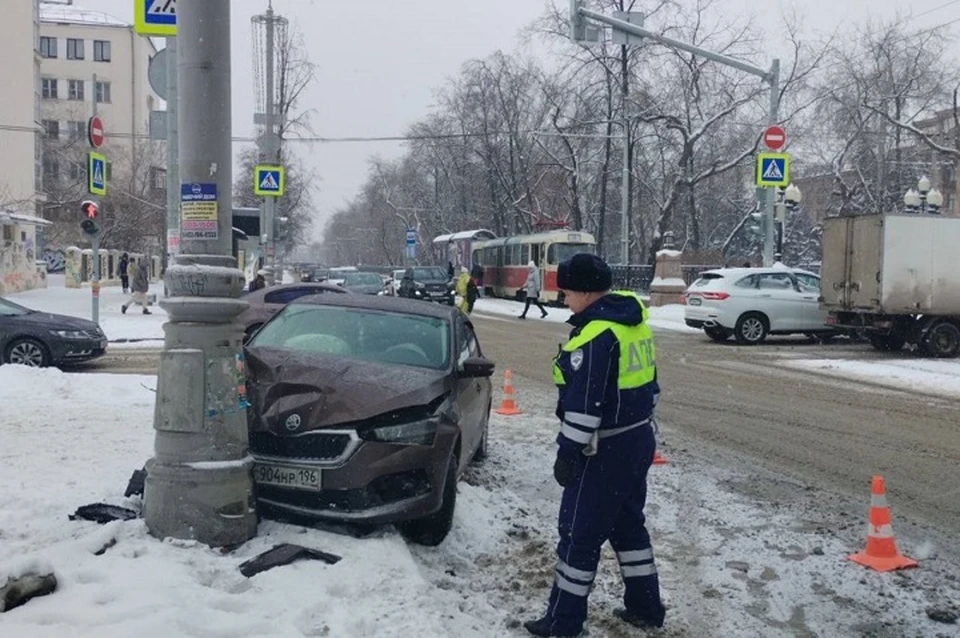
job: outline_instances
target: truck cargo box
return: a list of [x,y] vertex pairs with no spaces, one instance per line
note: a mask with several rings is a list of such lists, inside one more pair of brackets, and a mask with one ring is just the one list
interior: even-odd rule
[[821,305],[829,311],[855,311],[893,315],[933,314],[938,315],[960,315],[960,219],[929,215],[894,214],[876,215],[828,218],[824,220],[822,242],[823,253],[821,272]]

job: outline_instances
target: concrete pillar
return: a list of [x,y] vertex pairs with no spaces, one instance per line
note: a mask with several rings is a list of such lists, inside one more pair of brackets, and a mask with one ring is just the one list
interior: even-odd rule
[[657,252],[654,278],[650,288],[650,306],[655,307],[673,304],[683,304],[683,294],[687,287],[683,278],[682,267],[682,251],[673,250],[672,233],[667,232],[664,238],[664,249]]
[[81,250],[76,247],[69,247],[64,250],[64,263],[65,285],[68,288],[79,288],[83,279],[82,274],[82,261]]

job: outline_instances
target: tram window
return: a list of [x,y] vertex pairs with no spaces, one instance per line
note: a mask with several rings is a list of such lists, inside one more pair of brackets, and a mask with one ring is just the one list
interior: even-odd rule
[[556,264],[569,259],[576,254],[581,253],[594,253],[594,245],[579,243],[555,243],[549,245],[548,252],[548,262],[551,264]]
[[519,264],[524,265],[522,264],[527,264],[530,260],[529,251],[530,253],[530,246],[526,244],[521,246],[521,256]]

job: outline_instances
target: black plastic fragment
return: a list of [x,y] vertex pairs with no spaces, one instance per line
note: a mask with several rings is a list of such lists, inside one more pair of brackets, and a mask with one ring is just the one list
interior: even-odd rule
[[134,471],[128,483],[124,496],[129,497],[133,495],[143,495],[145,485],[145,481],[147,474],[145,466],[143,469],[137,470]]
[[138,514],[134,510],[104,503],[96,503],[79,507],[75,513],[69,516],[69,520],[76,520],[80,519],[93,521],[102,524],[117,520],[121,520],[126,521],[138,518]]
[[239,569],[242,575],[248,578],[258,573],[280,566],[286,565],[298,560],[305,559],[320,560],[329,564],[335,564],[340,561],[342,557],[318,550],[288,543],[282,543],[241,564]]

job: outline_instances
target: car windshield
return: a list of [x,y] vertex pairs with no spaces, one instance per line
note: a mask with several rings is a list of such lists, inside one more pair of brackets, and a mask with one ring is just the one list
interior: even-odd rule
[[352,273],[344,275],[345,285],[382,285],[382,280],[379,275],[372,273]]
[[405,365],[435,369],[446,369],[449,360],[450,326],[446,319],[358,308],[349,308],[304,304],[294,304],[288,306],[256,334],[249,346],[281,349],[396,365]]
[[418,281],[435,281],[444,282],[448,280],[448,272],[440,268],[414,268],[413,271],[414,279]]
[[7,300],[0,298],[0,316],[20,316],[28,314],[32,311],[24,307]]

